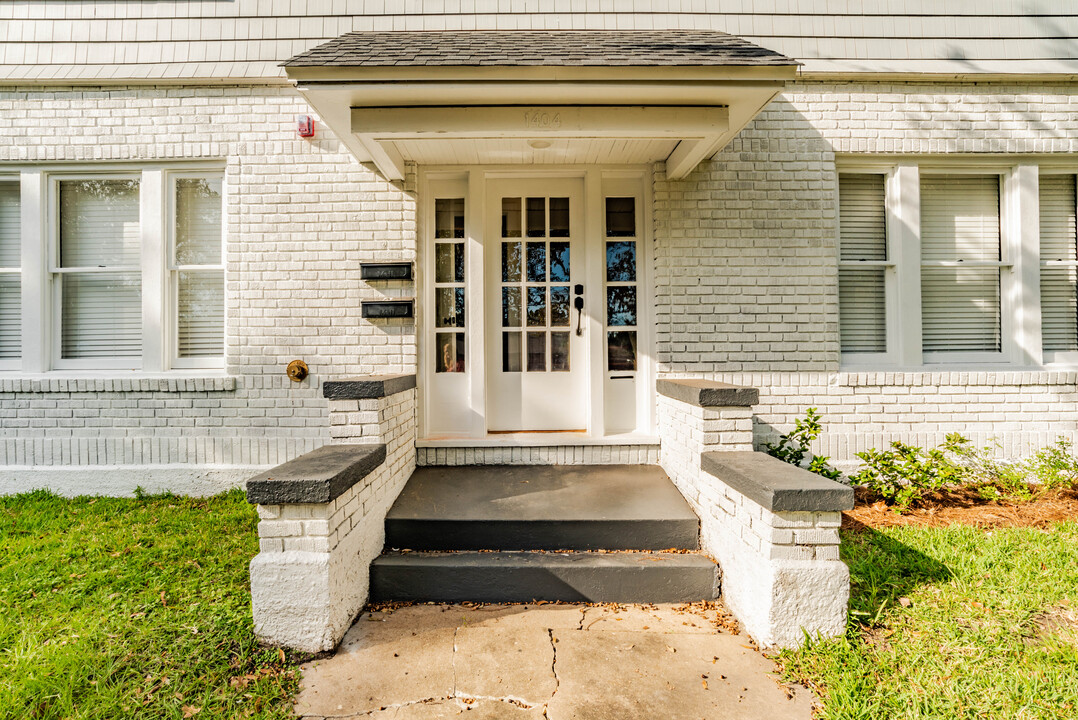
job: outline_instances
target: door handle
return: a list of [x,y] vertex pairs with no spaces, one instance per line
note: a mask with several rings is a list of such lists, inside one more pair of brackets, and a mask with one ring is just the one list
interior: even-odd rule
[[[584,299],[579,293],[574,300],[574,306],[578,313],[576,333],[577,337],[582,335],[582,312],[584,305]],[[582,292],[583,286],[577,284],[578,292]]]

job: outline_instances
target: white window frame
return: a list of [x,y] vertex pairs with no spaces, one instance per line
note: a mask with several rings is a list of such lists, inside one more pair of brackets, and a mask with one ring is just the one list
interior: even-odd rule
[[[16,370],[20,368],[22,363],[22,358],[25,352],[23,347],[24,342],[20,341],[20,355],[16,358],[0,358],[0,371],[12,370]],[[0,267],[0,274],[9,275],[18,275],[20,282],[20,289],[23,284],[23,265],[25,261],[22,257],[22,250],[20,246],[20,263],[18,267]],[[5,183],[12,183],[20,184],[20,177],[18,174],[6,173],[0,173],[0,182]],[[20,198],[19,203],[21,216],[22,210],[22,194],[20,185]]]
[[[892,238],[894,230],[892,221],[893,213],[889,207],[893,196],[890,186],[895,182],[896,175],[893,168],[878,168],[873,170],[845,171],[838,174],[865,174],[882,175],[884,179],[885,231],[885,260],[843,260],[841,256],[841,237],[836,246],[838,269],[852,269],[884,268],[885,336],[885,352],[842,352],[843,361],[852,364],[875,366],[893,362],[898,348],[899,328],[897,324],[897,313],[892,311],[898,305],[898,276],[895,255],[897,248]],[[838,181],[836,177],[835,195],[836,199],[836,222],[840,222],[839,204],[841,200]],[[836,234],[840,233],[840,226]]]
[[[170,163],[26,166],[0,176],[20,181],[22,313],[21,359],[0,363],[0,372],[7,376],[11,373],[31,376],[74,373],[78,377],[114,377],[118,374],[175,374],[180,377],[223,370],[227,365],[227,289],[224,354],[219,358],[182,359],[174,357],[178,330],[178,308],[172,270],[175,216],[175,178],[222,177],[222,264],[227,288],[226,262],[228,216],[227,185],[223,161],[178,162]],[[60,286],[54,279],[70,269],[59,268],[59,181],[97,179],[139,179],[141,256],[140,260],[143,329],[141,358],[61,359]],[[201,269],[218,269],[218,266],[196,266]]]
[[[1040,350],[1038,166],[1035,161],[1009,162],[999,159],[899,158],[841,158],[836,161],[836,173],[885,173],[885,202],[888,261],[841,261],[839,241],[838,183],[836,178],[835,250],[837,267],[885,266],[885,301],[887,345],[886,353],[840,353],[840,368],[851,370],[878,369],[952,370],[958,367],[1038,367],[1043,364]],[[921,261],[920,185],[922,176],[936,174],[998,175],[1000,179],[1000,261]],[[924,352],[922,346],[921,267],[999,267],[1000,277],[1001,348],[1000,352]]]
[[[200,368],[223,369],[227,347],[223,345],[221,357],[182,358],[178,356],[179,340],[179,273],[185,271],[198,272],[221,271],[227,298],[227,271],[225,265],[225,220],[224,213],[227,206],[226,189],[223,171],[212,172],[204,171],[176,171],[167,173],[167,215],[166,230],[168,239],[165,255],[167,283],[169,287],[169,311],[167,315],[169,330],[166,345],[166,357],[170,358],[170,366],[174,369],[196,369]],[[210,179],[221,179],[222,226],[221,231],[221,262],[214,265],[181,265],[176,263],[176,239],[177,210],[176,203],[177,181],[187,179]],[[222,321],[222,332],[227,326],[227,299]]]
[[136,180],[139,184],[140,224],[140,237],[145,234],[143,204],[144,178],[137,172],[63,173],[50,174],[48,180],[48,259],[47,272],[50,279],[51,295],[47,300],[51,328],[52,368],[58,370],[111,369],[123,371],[142,369],[146,347],[145,322],[143,326],[142,355],[134,357],[79,359],[62,357],[62,291],[64,275],[97,273],[140,272],[140,295],[144,316],[146,303],[146,272],[147,258],[140,252],[140,264],[136,267],[111,266],[102,268],[84,267],[62,267],[60,252],[60,229],[61,225],[59,196],[61,183],[94,180]]
[[[1043,351],[1043,338],[1038,338],[1040,347],[1043,353],[1043,361],[1045,366],[1054,367],[1078,367],[1078,351]],[[1039,260],[1040,237],[1038,231],[1037,244],[1038,255],[1037,272],[1038,286],[1037,291],[1038,303],[1040,298],[1040,291],[1039,284],[1041,272],[1044,268],[1074,268],[1078,271],[1078,261]],[[1076,176],[1076,207],[1078,207],[1078,167],[1055,167],[1042,165],[1040,169],[1040,175],[1065,175]]]

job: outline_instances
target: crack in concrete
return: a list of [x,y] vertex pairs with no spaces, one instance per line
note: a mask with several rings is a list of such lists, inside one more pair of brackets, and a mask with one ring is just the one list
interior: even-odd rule
[[300,720],[346,720],[350,718],[356,718],[369,717],[376,713],[388,710],[401,708],[443,700],[450,700],[455,699],[451,696],[436,696],[427,698],[399,703],[390,704],[372,710],[344,715],[305,716]]
[[457,647],[457,638],[459,630],[459,627],[454,628],[452,652],[451,655],[452,691],[453,698],[457,696],[457,678],[456,669]]

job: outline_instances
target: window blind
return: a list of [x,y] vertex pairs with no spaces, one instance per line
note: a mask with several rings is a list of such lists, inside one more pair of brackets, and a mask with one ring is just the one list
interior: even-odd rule
[[221,357],[224,353],[224,270],[220,267],[222,260],[222,180],[218,178],[181,178],[176,181],[175,265],[183,268],[174,274],[177,288],[177,356],[181,358]]
[[59,192],[60,262],[62,269],[70,270],[59,275],[61,284],[61,357],[67,359],[122,357],[137,357],[141,355],[142,331],[139,206],[139,184],[137,180],[97,179],[60,182]]
[[1044,351],[1078,351],[1078,222],[1076,218],[1076,175],[1042,175],[1040,179],[1040,233],[1042,334]]
[[0,182],[0,359],[14,359],[19,357],[21,352],[21,277],[17,271],[21,264],[21,251],[20,190],[18,182]]
[[884,176],[877,174],[844,174],[839,177],[840,270],[839,275],[840,324],[841,350],[847,353],[886,353],[885,266],[874,264],[857,267],[860,261],[887,261],[886,214]]
[[[1000,267],[996,266],[976,266],[977,262],[998,262],[1000,257],[999,175],[980,176],[960,175],[922,175],[921,187],[922,327],[923,348],[924,352],[945,351],[1000,352],[1001,345]],[[960,262],[970,262],[970,267],[932,265],[941,262]]]

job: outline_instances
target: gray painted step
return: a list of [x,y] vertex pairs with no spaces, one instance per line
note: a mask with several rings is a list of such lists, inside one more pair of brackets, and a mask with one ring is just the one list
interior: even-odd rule
[[412,553],[387,553],[375,559],[371,568],[371,601],[503,602],[529,602],[535,600],[587,602],[693,602],[717,597],[718,571],[714,562],[699,554],[634,552],[609,553],[459,552],[455,553],[416,552]]
[[416,550],[581,550],[614,549],[633,550],[698,549],[700,521],[660,467],[634,465],[609,465],[601,466],[486,466],[430,467],[417,469],[386,517],[386,546]]

